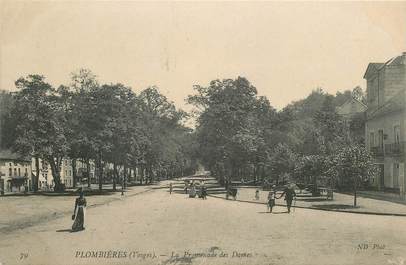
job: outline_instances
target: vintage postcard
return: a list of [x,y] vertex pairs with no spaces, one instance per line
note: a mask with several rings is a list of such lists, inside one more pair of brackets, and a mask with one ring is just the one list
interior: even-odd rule
[[270,1],[56,1],[0,0],[0,265],[120,265],[124,264],[173,265],[406,265],[406,2]]

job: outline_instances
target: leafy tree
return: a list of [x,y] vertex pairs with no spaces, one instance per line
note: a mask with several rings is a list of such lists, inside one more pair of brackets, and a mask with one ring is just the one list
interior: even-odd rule
[[357,206],[357,191],[361,183],[366,181],[376,174],[377,170],[372,158],[365,148],[366,147],[356,144],[351,144],[353,145],[348,145],[340,149],[335,158],[336,161],[334,169],[336,171],[336,175],[343,179],[341,181],[347,184],[352,184],[353,188],[354,196],[354,206]]
[[67,87],[60,86],[60,91],[63,101],[65,101],[66,109],[67,124],[66,128],[70,146],[69,151],[69,156],[72,161],[74,185],[77,178],[76,162],[78,159],[86,164],[86,175],[89,188],[91,183],[90,174],[90,162],[94,157],[94,153],[92,149],[92,143],[91,139],[94,132],[93,124],[94,112],[96,108],[97,102],[94,97],[94,93],[100,86],[95,75],[88,69],[79,69],[78,71],[71,73],[71,84]]
[[197,140],[199,144],[200,158],[203,164],[213,172],[223,181],[231,177],[241,177],[246,174],[247,169],[253,169],[252,175],[256,179],[261,167],[263,177],[264,167],[268,154],[268,148],[267,144],[271,142],[271,127],[272,123],[276,117],[276,112],[264,97],[258,97],[256,88],[250,84],[248,80],[242,77],[236,79],[212,80],[208,87],[196,86],[194,87],[196,94],[188,97],[188,102],[196,107],[199,114],[197,130]]
[[38,75],[30,75],[25,78],[21,78],[16,81],[16,86],[19,90],[15,97],[15,104],[13,108],[11,118],[20,121],[14,129],[14,150],[23,155],[33,155],[36,161],[36,174],[33,180],[33,186],[34,190],[38,190],[38,181],[39,173],[38,162],[39,158],[45,159],[50,165],[55,185],[55,189],[59,190],[61,186],[60,177],[60,170],[62,159],[67,154],[68,146],[65,134],[64,127],[65,118],[62,107],[53,87],[45,82],[45,77]]
[[270,158],[271,162],[272,172],[272,177],[278,184],[282,176],[287,175],[292,175],[297,158],[296,154],[285,144],[278,144],[273,151]]

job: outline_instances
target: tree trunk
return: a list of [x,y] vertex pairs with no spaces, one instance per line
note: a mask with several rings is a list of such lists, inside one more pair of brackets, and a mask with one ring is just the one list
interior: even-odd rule
[[61,191],[61,187],[60,172],[60,163],[58,157],[56,163],[53,157],[51,157],[47,159],[47,160],[50,165],[53,178],[54,182],[54,191]]
[[137,167],[135,167],[133,168],[134,176],[134,183],[136,183],[137,177]]
[[127,180],[130,184],[132,180],[132,169],[133,168],[129,167],[128,172],[128,180]]
[[122,188],[124,189],[126,188],[127,172],[127,168],[125,164],[124,166],[123,175]]
[[144,169],[142,165],[140,167],[140,185],[144,184],[143,183],[144,173]]
[[357,205],[357,177],[354,181],[354,207],[358,206]]
[[91,183],[90,172],[90,161],[88,158],[86,161],[87,180],[89,189],[91,187]]
[[40,171],[39,164],[39,158],[37,155],[35,158],[35,159],[36,177],[35,175],[32,179],[32,187],[35,193],[36,191],[37,193],[39,186],[38,184],[39,180]]
[[99,187],[99,191],[101,191],[103,186],[103,171],[102,158],[100,153],[97,158],[98,170],[98,175]]
[[151,184],[152,182],[153,177],[152,174],[152,167],[150,166],[147,167],[148,175],[148,184]]
[[116,182],[118,173],[117,171],[117,167],[116,163],[113,163],[113,177],[112,175],[113,179],[113,191],[116,191]]
[[76,168],[76,158],[75,158],[73,159],[72,160],[72,174],[73,184],[73,188],[76,188],[77,184],[76,186],[77,179]]

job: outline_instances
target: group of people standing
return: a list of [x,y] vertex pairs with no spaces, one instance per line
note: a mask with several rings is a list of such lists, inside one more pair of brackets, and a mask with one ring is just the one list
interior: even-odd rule
[[[197,194],[198,196],[198,197],[203,199],[207,199],[207,189],[205,184],[204,181],[200,181],[199,185],[195,185],[197,184],[193,181],[190,183],[185,183],[185,187],[184,188],[185,194],[188,194],[190,198],[195,198]],[[169,185],[169,191],[171,195],[173,191],[173,185],[171,182]]]
[[[207,199],[207,189],[205,184],[204,181],[200,181],[199,185],[198,185],[193,181],[189,184],[189,188],[187,188],[186,189],[186,193],[189,193],[189,198],[195,198],[197,194],[198,198]],[[187,184],[185,184],[186,186],[187,187]]]

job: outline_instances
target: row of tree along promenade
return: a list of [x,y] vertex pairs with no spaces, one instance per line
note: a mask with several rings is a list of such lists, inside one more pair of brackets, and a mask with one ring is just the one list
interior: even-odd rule
[[[83,69],[71,75],[71,83],[56,88],[47,83],[44,76],[32,75],[16,80],[17,91],[9,102],[3,124],[2,143],[22,155],[31,155],[37,162],[41,159],[47,161],[51,168],[56,191],[60,185],[60,171],[62,160],[67,157],[72,161],[73,175],[76,161],[94,162],[99,186],[102,190],[105,178],[111,179],[114,187],[119,178],[120,167],[124,181],[138,173],[149,184],[155,179],[164,179],[193,174],[200,162],[223,185],[230,181],[243,178],[256,183],[280,183],[291,181],[302,185],[323,186],[333,189],[357,191],[361,187],[367,187],[369,179],[376,173],[372,160],[364,146],[364,120],[344,120],[335,109],[353,96],[362,101],[365,97],[359,87],[332,95],[326,93],[320,88],[315,90],[306,98],[292,103],[277,112],[268,98],[258,95],[256,88],[245,78],[214,80],[207,86],[194,85],[194,94],[188,96],[187,102],[195,107],[191,114],[180,110],[154,87],[150,87],[137,94],[129,87],[122,84],[100,84],[91,71]],[[192,117],[197,125],[195,129],[188,128],[184,122]],[[36,164],[34,179],[38,180],[40,167]],[[34,180],[34,191],[39,185]],[[78,177],[73,176],[75,185]]]

